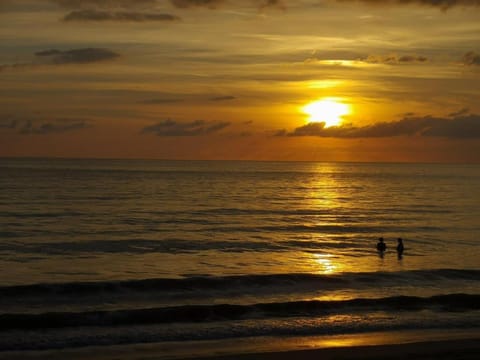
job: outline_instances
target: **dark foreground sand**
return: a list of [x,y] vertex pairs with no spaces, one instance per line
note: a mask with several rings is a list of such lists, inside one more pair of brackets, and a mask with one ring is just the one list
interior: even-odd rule
[[[316,338],[265,338],[261,341],[254,339],[246,339],[223,341],[182,343],[146,344],[42,351],[0,352],[0,359],[19,360],[61,360],[65,359],[74,360],[84,360],[88,359],[97,360],[163,360],[178,359],[227,360],[293,360],[334,360],[399,359],[414,360],[418,359],[453,360],[475,360],[480,359],[480,334],[475,332],[467,334],[449,334],[445,332],[434,336],[421,334],[420,341],[416,341],[414,333],[396,335],[392,337],[386,336],[378,339],[379,334],[363,335],[356,337],[346,336]],[[376,338],[377,344],[371,344]]]

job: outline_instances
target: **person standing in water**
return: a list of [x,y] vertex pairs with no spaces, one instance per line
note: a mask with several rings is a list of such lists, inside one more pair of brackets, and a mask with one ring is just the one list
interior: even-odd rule
[[403,242],[402,238],[398,238],[397,241],[398,243],[396,248],[397,252],[398,258],[401,259],[403,254],[404,248]]
[[383,237],[380,237],[376,247],[378,251],[383,253],[386,249],[386,245],[384,241]]

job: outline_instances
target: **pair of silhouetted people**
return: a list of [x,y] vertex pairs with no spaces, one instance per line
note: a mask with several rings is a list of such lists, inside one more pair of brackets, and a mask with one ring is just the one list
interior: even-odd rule
[[[386,243],[384,242],[384,238],[382,237],[380,237],[378,242],[376,246],[377,250],[379,251],[382,256],[385,251],[386,251],[387,247]],[[397,245],[396,250],[399,258],[400,260],[402,256],[404,251],[404,247],[402,238],[398,238],[397,241]]]

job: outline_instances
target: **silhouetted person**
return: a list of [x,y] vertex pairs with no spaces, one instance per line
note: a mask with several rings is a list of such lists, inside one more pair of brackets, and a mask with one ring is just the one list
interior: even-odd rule
[[398,243],[396,248],[397,252],[398,258],[401,259],[403,254],[404,248],[402,237],[397,239]]
[[383,253],[386,249],[386,245],[384,241],[383,237],[380,237],[376,247],[379,252]]

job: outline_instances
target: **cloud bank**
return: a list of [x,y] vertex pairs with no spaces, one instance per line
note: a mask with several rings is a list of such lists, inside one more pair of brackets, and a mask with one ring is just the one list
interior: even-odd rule
[[417,5],[421,5],[426,6],[437,7],[443,10],[449,9],[453,7],[460,6],[476,7],[480,6],[480,0],[336,0],[337,2],[342,3],[347,3],[356,2],[365,3],[371,5],[391,5],[389,4],[406,5],[410,4]]
[[39,51],[35,53],[36,61],[22,63],[4,64],[0,64],[0,72],[7,70],[18,70],[29,69],[41,66],[66,65],[67,64],[88,64],[113,60],[121,56],[119,54],[109,49],[101,48],[81,48],[79,49],[65,50],[65,51],[54,49]]
[[136,8],[149,7],[154,6],[157,2],[157,0],[52,0],[50,1],[64,8],[71,9],[83,9],[87,8],[92,9],[92,8],[99,9],[129,9]]
[[112,60],[120,56],[119,54],[114,52],[111,50],[103,48],[83,48],[79,49],[75,49],[63,51],[55,49],[46,50],[35,53],[37,57],[47,58],[51,64],[80,64],[91,63],[109,60]]
[[[354,2],[377,6],[394,5],[414,5],[436,7],[445,10],[455,7],[463,6],[466,7],[473,7],[480,6],[480,0],[328,0],[340,3],[354,3]],[[221,0],[170,0],[172,5],[178,8],[206,7],[212,9],[218,8],[220,6],[227,3],[231,3],[233,1]],[[251,0],[260,9],[276,7],[277,8],[285,9],[288,2],[280,0]]]
[[[183,9],[188,8],[202,7],[212,9],[216,9],[225,4],[233,2],[232,1],[222,0],[170,0],[170,2],[174,7]],[[285,9],[286,7],[283,0],[251,0],[250,2],[254,4],[254,6],[260,9],[272,8],[276,8]],[[242,1],[237,1],[237,3],[242,3],[242,6],[246,1],[244,0]]]
[[152,13],[142,12],[120,11],[111,12],[113,11],[95,10],[88,9],[84,10],[76,10],[71,12],[62,19],[67,22],[72,21],[108,21],[131,22],[144,22],[148,21],[169,22],[179,21],[180,17],[170,14]]
[[218,132],[223,129],[229,126],[230,122],[219,122],[199,120],[188,122],[179,122],[172,120],[165,120],[156,124],[145,127],[142,131],[142,133],[153,133],[159,136],[197,136],[206,135]]
[[205,7],[213,9],[216,8],[226,2],[224,1],[226,0],[170,0],[170,3],[174,6],[178,8],[184,8],[201,7]]
[[401,64],[422,63],[427,62],[428,58],[424,56],[412,55],[404,55],[400,56],[396,54],[390,55],[370,55],[364,58],[358,60],[369,63],[380,64]]
[[335,127],[325,127],[325,123],[321,122],[314,122],[297,128],[290,132],[283,130],[277,132],[276,136],[310,136],[340,138],[373,138],[403,136],[413,136],[436,137],[455,138],[459,139],[480,138],[480,115],[466,114],[467,110],[463,110],[456,113],[450,118],[433,117],[429,116],[421,117],[406,117],[398,121],[390,122],[383,122],[361,127],[356,127],[351,125],[347,125]]
[[41,122],[29,120],[19,120],[14,119],[0,122],[0,129],[14,130],[19,133],[25,135],[30,134],[41,135],[45,135],[57,133],[62,133],[74,131],[92,127],[86,120],[80,119],[59,119],[47,122]]
[[259,8],[260,6],[260,9],[272,8],[277,7],[275,8],[286,9],[286,5],[285,5],[284,1],[280,0],[263,0],[265,1],[260,1]]
[[62,8],[73,10],[63,17],[63,21],[68,22],[102,22],[106,21],[115,22],[170,22],[179,21],[180,17],[170,14],[160,13],[156,12],[156,7],[160,2],[156,0],[71,0],[49,0]]

